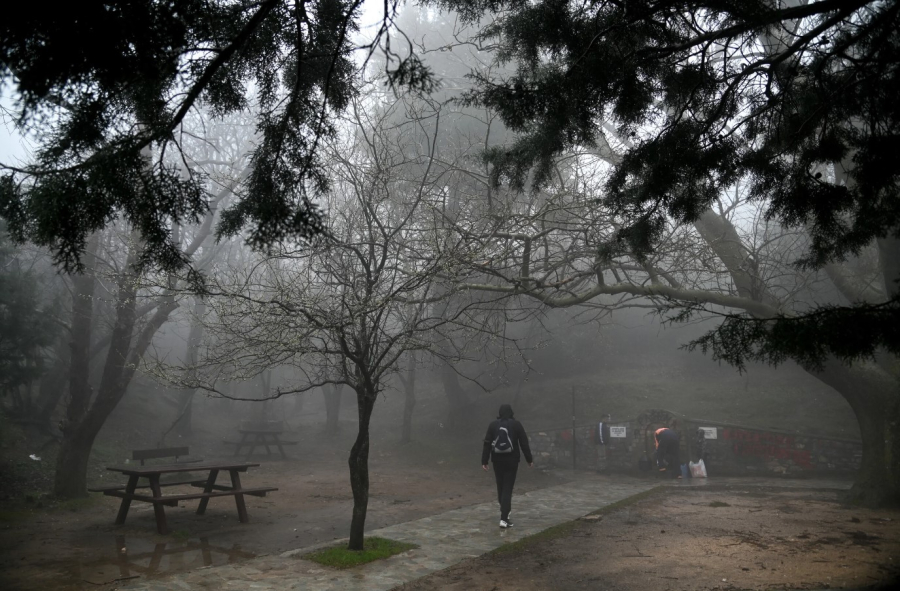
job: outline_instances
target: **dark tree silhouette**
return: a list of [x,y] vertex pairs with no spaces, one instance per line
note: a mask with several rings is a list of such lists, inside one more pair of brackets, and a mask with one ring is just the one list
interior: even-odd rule
[[[260,248],[286,238],[307,239],[322,232],[322,218],[311,199],[329,187],[320,158],[320,141],[335,134],[335,117],[354,95],[357,68],[352,59],[351,35],[356,29],[362,0],[183,0],[112,3],[93,0],[56,6],[52,11],[39,4],[23,4],[14,16],[0,22],[0,84],[11,84],[17,101],[17,120],[20,130],[39,139],[33,160],[19,167],[4,162],[0,179],[0,215],[7,220],[14,239],[50,246],[66,269],[78,268],[89,236],[120,215],[140,232],[144,245],[139,263],[152,263],[172,272],[188,262],[171,240],[172,224],[198,223],[208,209],[204,175],[194,171],[185,177],[173,160],[190,161],[183,149],[183,121],[201,103],[217,117],[254,107],[259,140],[252,154],[253,168],[236,200],[222,215],[217,234],[233,234],[249,226],[249,241]],[[396,62],[388,61],[392,82],[429,87],[430,77],[414,58]],[[386,2],[382,32],[386,31],[395,5]],[[367,49],[377,48],[381,32]]]

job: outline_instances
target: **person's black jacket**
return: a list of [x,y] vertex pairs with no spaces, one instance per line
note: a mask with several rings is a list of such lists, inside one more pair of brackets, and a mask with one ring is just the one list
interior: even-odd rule
[[[531,464],[533,460],[526,433],[521,423],[513,418],[513,412],[510,405],[505,404],[500,407],[499,418],[490,423],[484,440],[481,465],[487,465],[489,458],[494,462],[519,462],[523,453],[527,463]],[[509,433],[513,448],[512,453],[497,454],[493,452],[492,445],[494,440],[497,436],[500,427],[506,427]]]

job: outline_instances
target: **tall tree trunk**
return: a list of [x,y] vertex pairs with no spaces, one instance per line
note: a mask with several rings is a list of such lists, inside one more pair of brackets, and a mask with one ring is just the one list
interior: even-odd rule
[[860,429],[863,451],[862,463],[849,496],[850,501],[869,506],[900,505],[900,396],[898,396],[896,380],[873,363],[856,364],[851,367],[831,360],[822,371],[813,374],[822,381],[832,387],[846,399],[855,413]]
[[77,428],[70,428],[65,432],[57,458],[57,463],[54,484],[54,494],[58,497],[68,499],[87,496],[87,485],[86,478],[89,459],[96,433],[84,428],[79,424]]
[[54,494],[64,498],[72,498],[86,495],[86,475],[88,458],[93,441],[93,436],[86,441],[86,435],[77,429],[84,419],[92,397],[92,392],[89,381],[89,356],[93,315],[93,297],[96,281],[93,273],[94,259],[100,236],[95,233],[89,240],[84,259],[84,272],[73,277],[73,294],[69,378],[69,394],[66,416],[60,427],[63,434],[63,442],[58,456],[54,486]]
[[[900,503],[900,385],[895,376],[873,363],[848,366],[832,359],[822,371],[804,368],[808,373],[834,389],[846,400],[856,415],[862,439],[863,457],[860,470],[850,495],[852,500],[871,506]],[[741,296],[748,297],[777,306],[778,302],[767,290],[760,288],[763,284],[756,273],[755,265],[746,255],[736,231],[729,221],[709,210],[694,223],[700,234],[726,265]],[[880,260],[885,279],[885,286],[890,295],[891,286],[898,287],[891,279],[900,275],[900,241],[879,240]],[[831,269],[828,275],[835,275],[838,269]],[[841,289],[841,282],[836,282],[836,288]],[[851,297],[845,290],[841,292]]]
[[368,462],[370,438],[369,433],[370,420],[376,398],[375,389],[364,385],[358,385],[356,390],[359,416],[359,425],[357,438],[351,450],[348,462],[350,473],[351,487],[354,500],[348,550],[364,550],[364,536],[369,487],[369,477]]
[[339,414],[344,384],[330,384],[323,387],[322,390],[326,411],[326,419],[325,432],[329,435],[334,435],[338,433],[339,429]]
[[401,443],[409,443],[411,439],[412,418],[414,409],[416,402],[415,392],[416,372],[416,363],[415,352],[410,351],[408,355],[407,377],[403,380],[405,392],[405,397],[402,428],[401,435]]
[[[188,380],[193,381],[196,376],[196,365],[199,346],[203,336],[203,325],[202,320],[206,310],[206,304],[203,298],[197,297],[194,302],[193,319],[189,333],[185,361],[188,368]],[[183,393],[181,401],[181,410],[176,427],[176,431],[179,436],[188,437],[192,435],[192,403],[197,389],[191,389]]]

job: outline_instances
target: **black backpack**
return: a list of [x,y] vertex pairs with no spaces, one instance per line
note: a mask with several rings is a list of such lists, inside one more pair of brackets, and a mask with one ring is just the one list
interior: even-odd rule
[[507,426],[503,426],[502,422],[498,428],[497,435],[493,441],[492,448],[495,454],[504,454],[513,452],[513,446],[512,439]]

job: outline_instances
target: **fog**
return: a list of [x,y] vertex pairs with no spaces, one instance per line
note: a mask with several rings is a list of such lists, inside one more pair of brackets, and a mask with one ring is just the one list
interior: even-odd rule
[[[652,410],[680,420],[858,444],[860,423],[847,401],[857,382],[835,379],[828,365],[796,362],[717,329],[739,320],[750,324],[848,302],[848,276],[869,290],[886,289],[873,244],[819,269],[804,263],[814,242],[804,227],[782,225],[744,180],[736,180],[690,222],[667,216],[654,232],[649,253],[632,247],[622,232],[632,214],[604,206],[605,185],[630,148],[658,130],[650,119],[629,133],[609,123],[598,136],[545,162],[504,153],[517,138],[498,113],[471,97],[478,80],[503,81],[517,70],[479,35],[490,22],[467,25],[453,12],[401,7],[390,27],[379,29],[381,6],[367,5],[364,25],[352,43],[353,91],[327,103],[328,87],[310,90],[303,108],[318,115],[277,142],[262,122],[280,118],[291,76],[280,72],[270,88],[246,84],[247,107],[228,112],[199,100],[165,141],[147,142],[139,154],[147,170],[164,170],[170,187],[186,187],[201,214],[176,216],[127,210],[75,212],[104,222],[81,242],[72,230],[36,244],[0,226],[0,268],[3,430],[16,440],[15,453],[34,462],[35,483],[9,485],[17,498],[32,484],[59,498],[84,498],[89,487],[110,481],[105,469],[135,460],[135,450],[189,446],[191,456],[219,461],[241,457],[289,498],[316,505],[314,518],[284,505],[256,507],[278,534],[256,534],[254,552],[273,553],[343,537],[349,524],[351,550],[361,549],[372,481],[373,523],[384,526],[483,501],[473,490],[486,428],[506,403],[529,433],[574,442],[602,421],[629,425]],[[29,156],[4,95],[0,159],[7,166]],[[546,451],[525,486],[538,490],[564,481]],[[247,432],[269,430],[282,438],[286,450],[262,444],[242,452]],[[281,157],[292,148],[314,146],[300,166]],[[260,185],[289,201],[246,199]],[[886,360],[878,357],[847,368],[858,370]],[[444,499],[444,479],[456,487]],[[46,230],[33,222],[31,239]]]
[[[440,368],[432,361],[421,361],[417,367],[416,404],[412,420],[414,440],[435,438],[468,441],[475,459],[484,426],[494,417],[500,404],[513,403],[516,415],[532,430],[567,429],[571,424],[573,390],[579,426],[591,424],[610,414],[615,421],[630,420],[648,409],[661,408],[686,417],[784,431],[854,438],[859,434],[851,409],[840,396],[790,362],[776,368],[754,363],[741,372],[698,351],[688,352],[684,345],[711,328],[707,322],[688,326],[661,324],[657,315],[643,310],[618,311],[601,320],[583,324],[574,312],[554,312],[535,322],[507,327],[510,332],[518,332],[529,347],[499,366],[495,360],[461,362],[457,367],[466,407],[455,421],[451,409],[456,402],[449,398]],[[204,430],[219,431],[236,425],[239,420],[284,420],[302,430],[329,433],[326,399],[334,394],[330,387],[318,387],[306,392],[287,394],[264,403],[222,398],[263,399],[296,386],[299,380],[290,367],[271,367],[259,376],[232,381],[221,387],[222,394],[199,392],[194,399],[194,422]],[[140,375],[116,416],[144,408],[158,417],[160,428],[143,434],[150,441],[160,436],[163,423],[169,428],[179,414],[182,391]],[[405,397],[404,384],[395,376],[381,392],[372,417],[372,437],[375,442],[393,443],[401,438]],[[187,344],[188,326],[172,323],[154,340],[155,355],[181,357]],[[355,393],[345,387],[339,397],[338,428],[345,436],[356,431],[358,420]],[[164,439],[169,443],[181,441],[177,428]]]
[[[330,191],[317,197],[331,237],[324,242],[283,242],[267,250],[254,247],[253,234],[218,240],[212,230],[253,167],[247,156],[257,141],[249,113],[217,118],[200,108],[190,115],[182,162],[207,176],[210,211],[201,225],[171,225],[172,238],[204,280],[148,268],[133,272],[137,236],[119,219],[89,243],[88,282],[58,271],[50,252],[30,245],[6,251],[4,268],[36,291],[31,314],[53,316],[34,358],[41,369],[3,399],[7,409],[55,437],[66,417],[68,367],[70,343],[56,324],[77,331],[75,353],[88,353],[84,386],[101,399],[108,394],[109,429],[131,412],[148,413],[156,424],[141,435],[149,446],[193,435],[197,426],[213,421],[212,431],[242,420],[282,420],[333,433],[353,429],[360,416],[356,395],[373,398],[372,438],[412,440],[435,431],[473,441],[501,402],[514,403],[518,417],[540,429],[565,428],[574,413],[586,425],[609,413],[624,420],[653,407],[691,417],[786,430],[858,437],[850,408],[833,390],[788,361],[775,368],[753,363],[738,369],[685,346],[717,326],[724,309],[716,301],[694,307],[643,294],[663,276],[671,287],[728,295],[727,260],[703,243],[703,230],[672,223],[665,253],[649,264],[624,254],[599,267],[599,281],[628,286],[620,294],[587,295],[597,241],[609,236],[616,222],[589,206],[613,160],[589,150],[557,163],[556,179],[542,190],[490,187],[480,153],[511,138],[500,121],[488,111],[452,101],[471,88],[470,68],[495,76],[505,75],[454,14],[413,10],[401,10],[392,58],[374,52],[366,61],[363,88],[339,123],[339,134],[320,147],[328,163]],[[729,226],[761,262],[761,281],[796,308],[836,299],[819,274],[793,270],[805,241],[759,216],[759,209],[734,191]],[[405,93],[384,83],[384,70],[416,50],[440,82],[431,95]],[[117,355],[126,355],[123,376],[136,369],[135,377],[103,382]],[[137,320],[123,325],[122,305],[133,296]],[[376,377],[364,393],[359,371]],[[368,346],[368,360],[361,365],[357,354]],[[17,150],[4,138],[6,156]],[[124,341],[115,327],[133,334]]]

